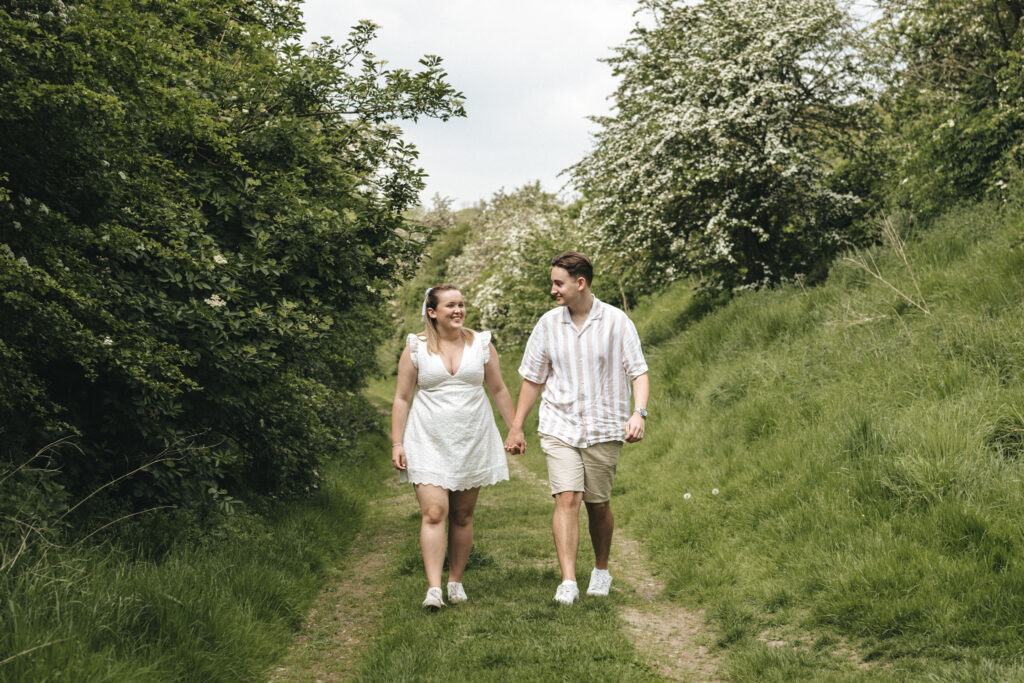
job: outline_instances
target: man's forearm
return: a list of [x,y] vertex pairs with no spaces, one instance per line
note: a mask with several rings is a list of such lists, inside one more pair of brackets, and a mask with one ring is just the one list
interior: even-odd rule
[[633,379],[632,384],[634,409],[646,409],[648,403],[650,391],[650,386],[648,373],[644,373]]
[[511,428],[516,429],[522,429],[526,419],[540,395],[543,385],[532,382],[524,379],[519,394],[517,405],[516,413],[512,423]]

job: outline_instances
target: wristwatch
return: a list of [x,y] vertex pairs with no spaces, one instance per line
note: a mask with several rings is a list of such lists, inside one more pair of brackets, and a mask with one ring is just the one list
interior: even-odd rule
[[640,414],[642,418],[646,420],[648,416],[648,411],[642,408],[638,408],[633,411]]

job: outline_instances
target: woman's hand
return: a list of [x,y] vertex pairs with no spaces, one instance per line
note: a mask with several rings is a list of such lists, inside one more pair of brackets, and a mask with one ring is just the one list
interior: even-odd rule
[[407,466],[406,455],[402,444],[394,444],[392,448],[392,460],[394,467],[398,470],[406,470]]
[[512,427],[509,432],[504,444],[505,449],[508,453],[515,454],[525,454],[526,448],[525,436],[522,428]]

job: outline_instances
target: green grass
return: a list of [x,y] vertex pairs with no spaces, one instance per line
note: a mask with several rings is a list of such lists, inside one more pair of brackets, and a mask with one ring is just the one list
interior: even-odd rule
[[[651,366],[653,393],[647,439],[625,450],[614,492],[616,518],[640,539],[667,584],[667,598],[706,610],[726,679],[739,681],[960,680],[1024,680],[1024,246],[1024,210],[983,205],[954,211],[906,246],[928,315],[852,264],[839,262],[822,286],[748,293],[714,309],[693,297],[682,283],[633,311]],[[332,473],[327,487],[309,500],[283,505],[270,515],[243,514],[201,538],[184,532],[166,552],[152,553],[126,542],[130,533],[98,547],[40,553],[0,579],[0,662],[0,681],[258,680],[282,657],[330,568],[348,546],[388,466],[386,438],[377,435],[361,444],[367,462]],[[562,610],[550,600],[558,580],[550,531],[550,498],[534,483],[515,481],[483,490],[476,520],[477,542],[465,580],[472,602],[427,615],[418,605],[425,587],[417,542],[418,514],[411,492],[398,517],[405,539],[384,576],[383,626],[359,660],[361,680],[656,680],[627,637],[618,613],[628,593]],[[872,254],[891,285],[915,298],[915,280],[893,253],[880,248]],[[542,478],[546,475],[535,435],[535,410],[525,464]],[[509,387],[516,392],[517,353],[499,348]],[[390,406],[392,385],[383,379],[368,392],[382,406]],[[586,531],[581,535],[580,579],[590,567]]]
[[[134,547],[124,540],[133,536],[124,532],[120,542],[82,549],[50,550],[0,578],[4,606],[0,613],[0,660],[12,658],[0,667],[0,681],[133,681],[156,680],[227,681],[262,679],[268,666],[282,656],[322,584],[325,569],[337,561],[359,527],[367,498],[376,492],[383,463],[353,454],[354,464],[339,467],[328,476],[328,484],[308,500],[283,504],[265,516],[241,512],[204,536],[162,528],[162,534],[179,538],[168,550],[154,557],[145,538]],[[358,448],[373,456],[386,449],[386,439],[378,434],[363,438]]]
[[[727,656],[724,673],[734,680],[911,679],[1006,680],[1024,678],[1024,487],[1024,210],[986,205],[953,211],[906,248],[930,316],[854,265],[840,261],[823,285],[805,290],[795,287],[745,294],[711,313],[694,302],[682,285],[641,305],[634,314],[651,366],[653,393],[647,438],[621,464],[615,494],[617,515],[642,539],[667,578],[672,598],[707,610]],[[873,251],[885,279],[913,298],[913,277],[890,250]],[[846,671],[837,665],[850,647],[864,667]],[[766,640],[786,641],[785,647],[768,647]]]
[[[612,681],[650,681],[658,678],[637,655],[617,613],[620,606],[633,598],[628,594],[615,591],[609,599],[583,599],[570,609],[553,602],[553,594],[560,581],[550,528],[552,503],[546,487],[534,481],[514,480],[482,489],[475,517],[475,543],[463,581],[471,601],[431,613],[419,606],[427,587],[418,542],[420,516],[410,486],[396,513],[403,542],[381,580],[387,587],[381,629],[362,658],[359,680],[373,681],[452,680],[497,681],[603,680]],[[578,579],[585,587],[592,563],[585,527],[582,531]],[[532,469],[543,463],[535,437],[530,437],[528,460]]]

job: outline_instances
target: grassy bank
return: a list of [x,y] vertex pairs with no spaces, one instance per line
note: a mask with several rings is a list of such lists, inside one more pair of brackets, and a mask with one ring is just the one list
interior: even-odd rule
[[672,598],[707,610],[728,653],[724,674],[735,680],[926,677],[998,681],[1024,677],[1024,531],[1024,490],[1021,486],[1024,446],[1024,213],[1019,206],[992,204],[954,211],[906,245],[907,265],[893,249],[881,248],[860,257],[870,267],[873,259],[887,285],[853,263],[839,262],[823,286],[750,293],[711,313],[696,309],[681,286],[634,311],[652,368],[653,395],[647,440],[625,454],[617,482],[616,511],[642,540],[667,577]]
[[[385,436],[365,436],[349,464],[332,470],[324,487],[308,500],[282,504],[266,515],[238,512],[212,531],[199,536],[176,528],[139,527],[135,532],[123,530],[118,540],[87,548],[52,549],[0,578],[4,603],[0,619],[0,681],[121,681],[162,680],[237,681],[263,678],[266,668],[282,655],[322,583],[324,570],[336,561],[358,530],[368,498],[377,492],[381,461],[370,457],[387,450]],[[160,537],[174,537],[172,545],[154,553]],[[138,537],[142,528],[154,538]]]

